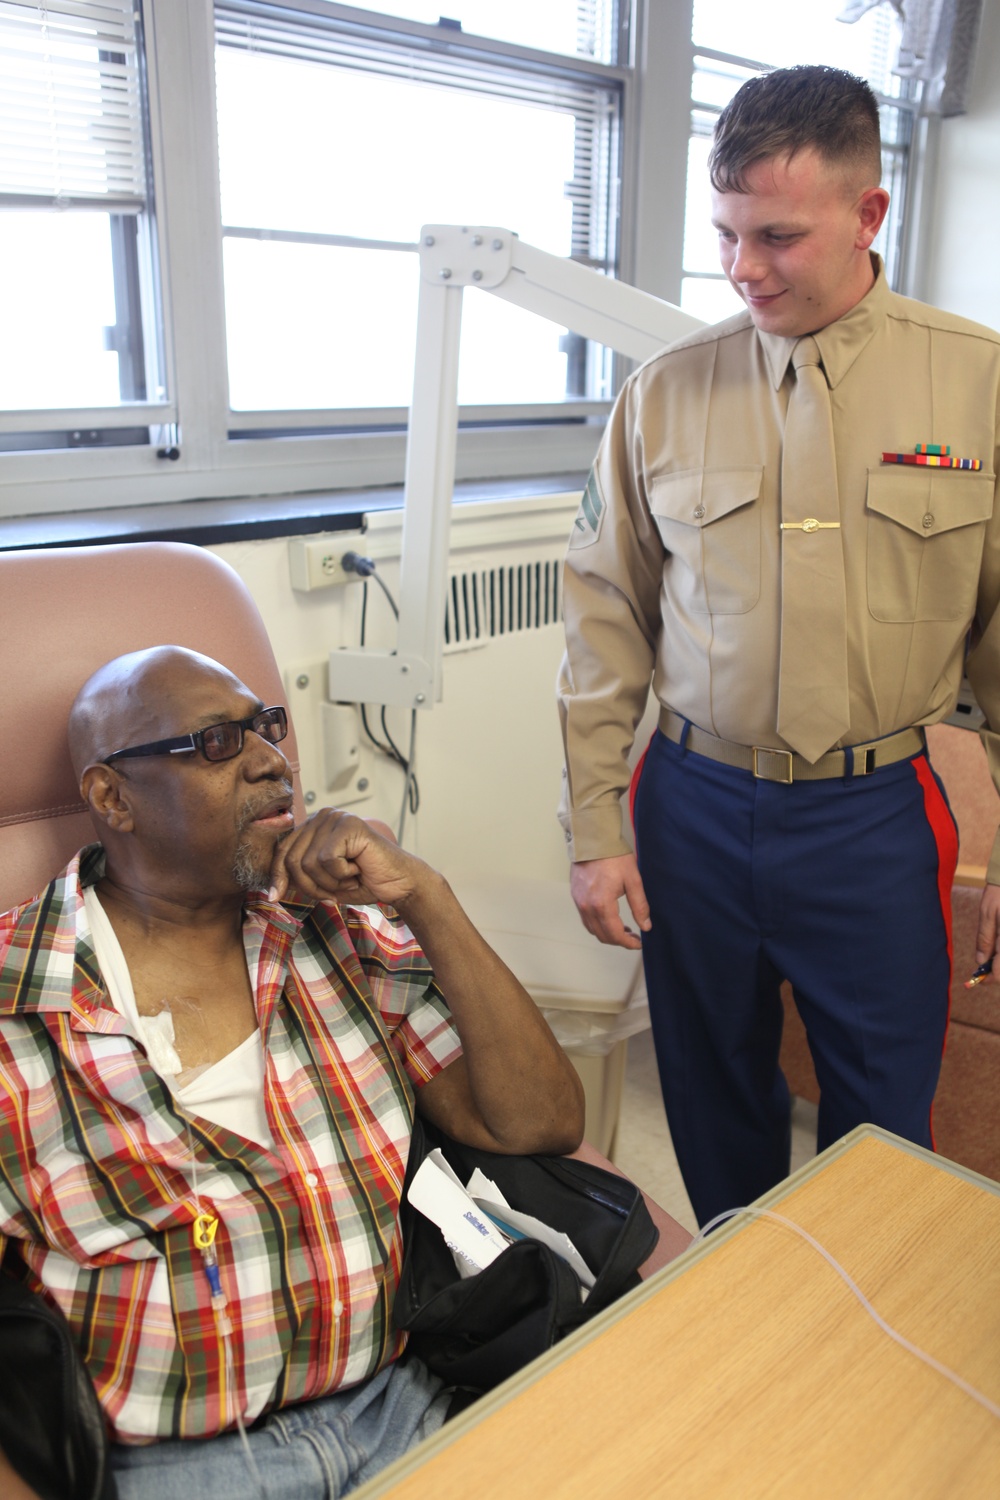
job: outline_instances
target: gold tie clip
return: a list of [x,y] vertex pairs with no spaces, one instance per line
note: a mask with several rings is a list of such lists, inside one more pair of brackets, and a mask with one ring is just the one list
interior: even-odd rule
[[840,522],[822,522],[814,518],[807,518],[801,522],[793,523],[780,522],[780,529],[800,529],[810,534],[820,529],[840,529]]

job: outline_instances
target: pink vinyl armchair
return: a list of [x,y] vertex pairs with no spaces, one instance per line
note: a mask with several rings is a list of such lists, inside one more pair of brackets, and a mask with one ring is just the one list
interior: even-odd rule
[[[4,773],[0,778],[0,912],[34,896],[94,833],[80,798],[69,757],[66,734],[69,709],[80,686],[99,665],[119,654],[167,641],[201,651],[223,663],[270,703],[289,704],[261,615],[242,580],[225,562],[201,548],[179,543],[144,543],[0,553],[0,633],[5,649],[7,703],[13,707],[5,738]],[[647,1276],[685,1249],[692,1236],[655,1204],[646,1199],[660,1232],[660,1244],[642,1271]],[[282,747],[292,766],[298,819],[304,815],[294,726],[289,713],[289,733]],[[584,1144],[579,1154],[609,1167],[600,1155]]]

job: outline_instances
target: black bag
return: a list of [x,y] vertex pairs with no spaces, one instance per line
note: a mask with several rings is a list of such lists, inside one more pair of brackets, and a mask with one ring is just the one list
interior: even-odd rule
[[[458,1144],[418,1117],[415,1121],[401,1212],[404,1258],[392,1315],[397,1327],[410,1331],[409,1349],[449,1385],[478,1395],[494,1387],[639,1282],[638,1269],[657,1244],[658,1233],[638,1188],[630,1181],[591,1164],[565,1157],[500,1155]],[[579,1278],[566,1260],[536,1239],[516,1240],[490,1265],[472,1277],[462,1280],[439,1228],[407,1202],[405,1194],[422,1159],[437,1146],[464,1184],[477,1166],[496,1183],[510,1206],[540,1219],[570,1237],[597,1278],[585,1301],[581,1301]]]
[[116,1489],[108,1458],[109,1446],[103,1414],[91,1381],[63,1315],[5,1271],[0,1268],[0,1448],[21,1479],[44,1500],[115,1500]]

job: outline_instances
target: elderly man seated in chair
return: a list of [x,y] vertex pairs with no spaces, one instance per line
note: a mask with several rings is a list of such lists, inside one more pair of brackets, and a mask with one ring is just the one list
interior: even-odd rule
[[[112,1432],[112,1466],[121,1500],[197,1495],[321,1498],[345,1493],[441,1424],[447,1399],[421,1364],[405,1358],[390,1316],[401,1256],[398,1214],[414,1106],[457,1140],[505,1153],[572,1151],[581,1141],[584,1110],[579,1082],[525,991],[473,928],[442,876],[359,819],[327,808],[294,828],[284,709],[267,706],[218,662],[167,645],[112,660],[84,685],[70,715],[70,750],[99,836],[37,899],[0,919],[0,1246],[30,1287],[66,1313]],[[0,1454],[3,1494],[31,1494]]]

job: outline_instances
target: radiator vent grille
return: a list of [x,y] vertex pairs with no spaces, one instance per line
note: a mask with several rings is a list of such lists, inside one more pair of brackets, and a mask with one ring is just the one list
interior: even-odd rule
[[499,636],[537,629],[561,621],[560,560],[552,559],[504,565],[452,574],[449,579],[445,618],[445,647],[455,647]]

